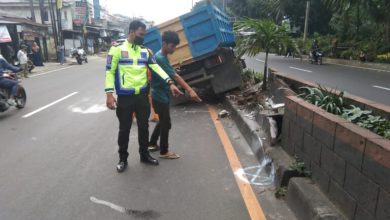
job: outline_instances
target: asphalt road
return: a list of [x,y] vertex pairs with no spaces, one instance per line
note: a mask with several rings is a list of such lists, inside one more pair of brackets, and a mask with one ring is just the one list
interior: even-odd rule
[[[390,105],[390,71],[385,71],[366,68],[360,68],[342,65],[331,64],[315,65],[311,64],[306,60],[300,61],[299,59],[287,58],[270,54],[269,57],[269,66],[288,76],[292,76],[310,81],[346,92],[366,99],[371,100],[388,105]],[[246,57],[247,67],[263,73],[265,54],[261,54],[255,57]]]
[[[192,104],[172,108],[173,128],[171,134],[171,149],[180,154],[180,159],[171,161],[160,159],[160,166],[156,167],[139,163],[137,136],[137,127],[135,122],[131,131],[129,167],[125,173],[118,174],[114,168],[118,160],[116,143],[118,124],[114,111],[107,110],[105,106],[104,81],[104,58],[94,58],[87,64],[62,67],[42,75],[37,75],[23,82],[28,95],[27,106],[22,110],[13,109],[0,114],[0,220],[57,220],[80,219],[88,220],[141,219],[197,220],[201,219],[224,220],[250,219],[248,212],[213,122],[205,104]],[[270,216],[277,214],[278,219],[295,219],[291,217],[282,218],[276,211]],[[266,205],[274,210],[276,205]],[[254,158],[249,149],[249,156]],[[151,123],[150,130],[155,126]]]

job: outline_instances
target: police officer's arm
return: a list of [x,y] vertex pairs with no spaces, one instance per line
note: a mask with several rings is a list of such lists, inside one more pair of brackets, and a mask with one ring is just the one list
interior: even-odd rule
[[107,95],[106,102],[107,107],[110,109],[115,109],[116,105],[116,100],[114,96],[113,95],[115,84],[115,71],[117,67],[119,60],[119,55],[117,51],[120,50],[116,47],[111,47],[111,48],[107,56],[106,71],[105,87],[105,91]]
[[107,56],[106,67],[105,89],[105,92],[108,93],[112,93],[114,92],[115,84],[115,71],[117,67],[119,61],[119,57],[117,52],[118,48],[114,46],[112,47],[111,47]]
[[149,50],[149,56],[148,63],[147,63],[149,67],[150,68],[170,86],[170,89],[173,95],[176,96],[183,95],[183,93],[175,86],[173,81],[169,76],[157,63],[152,53]]

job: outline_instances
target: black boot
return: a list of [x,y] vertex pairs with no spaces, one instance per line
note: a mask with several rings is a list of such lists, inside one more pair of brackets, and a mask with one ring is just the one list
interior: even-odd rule
[[117,164],[116,168],[118,173],[122,173],[126,169],[128,165],[127,161],[121,161]]
[[159,164],[158,160],[154,158],[149,154],[144,154],[146,155],[142,155],[140,156],[140,160],[143,164],[144,163],[157,166],[158,164],[159,166]]

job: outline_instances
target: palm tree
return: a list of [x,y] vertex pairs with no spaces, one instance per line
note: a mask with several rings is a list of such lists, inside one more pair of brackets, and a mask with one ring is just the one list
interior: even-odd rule
[[[236,23],[235,29],[239,34],[237,41],[237,45],[239,54],[242,55],[246,54],[252,57],[264,51],[266,54],[264,69],[263,85],[262,89],[265,90],[267,89],[267,76],[268,54],[272,48],[277,48],[287,37],[286,31],[283,27],[276,25],[273,21],[269,20],[261,20],[248,18],[243,20]],[[248,33],[243,35],[239,33]]]

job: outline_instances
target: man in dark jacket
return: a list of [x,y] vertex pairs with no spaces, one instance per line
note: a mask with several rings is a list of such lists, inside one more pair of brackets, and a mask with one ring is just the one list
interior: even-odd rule
[[13,72],[18,72],[19,70],[20,69],[11,65],[0,55],[0,88],[8,89],[7,90],[10,95],[9,104],[12,105],[16,105],[14,98],[16,96],[18,87],[18,82],[14,80],[12,80],[5,78],[9,74],[5,73],[6,70],[10,70]]

